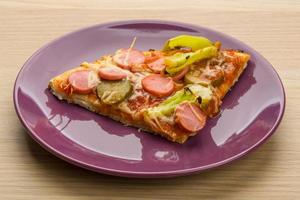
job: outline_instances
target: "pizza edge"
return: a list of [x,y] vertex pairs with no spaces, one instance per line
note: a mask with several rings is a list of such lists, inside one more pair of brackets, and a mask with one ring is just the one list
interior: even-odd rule
[[[108,106],[104,104],[101,104],[102,109],[99,112],[99,106],[96,106],[83,95],[76,95],[72,97],[74,98],[70,98],[65,94],[57,90],[57,84],[52,80],[49,84],[49,88],[51,93],[60,100],[63,100],[67,102],[67,103],[74,104],[78,105],[90,111],[98,114],[102,116],[108,117],[118,122],[120,122],[125,126],[131,126],[147,132],[151,133],[155,135],[159,135],[171,141],[179,143],[184,143],[191,135],[183,134],[179,134],[155,130],[142,121],[133,120],[131,115],[129,118],[129,114],[119,109],[117,109],[112,106]],[[102,112],[105,110],[110,111],[108,112]]]

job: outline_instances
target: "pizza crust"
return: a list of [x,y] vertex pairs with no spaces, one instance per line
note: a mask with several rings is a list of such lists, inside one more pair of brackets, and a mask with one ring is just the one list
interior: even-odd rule
[[58,92],[55,88],[55,84],[53,84],[53,81],[50,81],[49,86],[51,93],[55,96],[60,100],[65,100],[69,103],[78,105],[90,111],[98,114],[104,116],[108,117],[118,122],[120,122],[125,126],[130,126],[135,127],[143,131],[144,131],[167,138],[169,140],[179,143],[183,143],[187,140],[189,136],[194,136],[192,135],[188,135],[180,134],[182,135],[177,135],[173,133],[162,132],[158,130],[154,131],[148,126],[144,123],[140,122],[137,124],[125,119],[126,118],[122,118],[122,111],[118,110],[115,111],[121,113],[118,115],[113,114],[114,112],[107,113],[99,112],[97,107],[90,102],[82,95],[76,95],[71,98],[70,98],[66,95],[63,93]]

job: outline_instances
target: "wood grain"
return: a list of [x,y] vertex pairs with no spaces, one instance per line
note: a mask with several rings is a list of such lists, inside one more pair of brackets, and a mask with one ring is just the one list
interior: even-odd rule
[[[300,66],[300,2],[291,0],[236,1],[230,0],[200,1],[192,0],[186,1],[174,0],[170,1],[154,0],[144,0],[140,1],[130,0],[98,0],[81,1],[53,0],[55,1],[22,0],[8,1],[0,1],[0,56],[1,60],[0,89],[0,199],[134,199],[236,199],[240,200],[249,199],[300,199]],[[73,166],[64,162],[48,153],[28,137],[15,114],[12,98],[12,91],[15,78],[22,65],[31,54],[45,43],[63,34],[85,26],[109,21],[140,18],[149,19],[160,19],[173,20],[206,26],[226,33],[238,38],[251,46],[261,53],[272,63],[282,79],[286,90],[287,102],[285,115],[282,122],[275,135],[264,145],[256,151],[231,165],[196,175],[169,179],[158,179],[152,180],[119,178],[94,173]]]

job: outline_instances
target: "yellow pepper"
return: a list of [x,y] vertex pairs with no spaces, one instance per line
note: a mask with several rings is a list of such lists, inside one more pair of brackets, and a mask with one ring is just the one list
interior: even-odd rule
[[178,53],[171,56],[165,58],[166,70],[168,73],[173,74],[178,72],[182,70],[189,65],[190,65],[198,61],[216,56],[218,51],[218,49],[214,46],[211,46],[200,49],[192,53]]
[[[184,88],[178,91],[173,95],[169,97],[162,102],[158,105],[154,107],[148,108],[143,114],[151,118],[155,118],[159,117],[168,116],[173,113],[177,106],[182,103],[184,102],[188,102],[200,104],[200,107],[204,109],[208,104],[212,98],[212,91],[210,87],[205,87],[198,84],[192,84],[188,85]],[[201,99],[201,103],[199,103],[199,98]]]
[[165,65],[169,67],[170,68],[177,67],[184,64],[189,58],[191,56],[195,53],[191,52],[188,52],[190,53],[177,53],[171,56],[165,57]]
[[188,47],[192,49],[192,51],[196,51],[196,50],[211,46],[213,46],[213,43],[205,37],[188,35],[179,35],[179,36],[169,39],[165,44],[162,50],[165,51],[179,47]]

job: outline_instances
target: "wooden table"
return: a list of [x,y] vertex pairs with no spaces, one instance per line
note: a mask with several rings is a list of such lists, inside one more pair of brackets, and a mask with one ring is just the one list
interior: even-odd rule
[[[140,198],[149,199],[250,199],[300,199],[300,56],[300,4],[292,0],[287,1],[267,0],[254,2],[246,0],[234,1],[219,0],[202,2],[195,0],[184,1],[176,0],[171,1],[155,0],[125,0],[119,1],[113,0],[65,1],[57,0],[49,1],[27,0],[17,0],[11,1],[5,0],[0,2],[0,56],[1,60],[0,89],[0,199],[101,199],[136,199]],[[15,113],[12,98],[12,91],[15,78],[22,65],[29,56],[45,43],[63,34],[85,26],[109,21],[141,18],[174,20],[206,26],[226,33],[242,40],[263,54],[274,66],[281,77],[286,90],[287,100],[286,111],[282,122],[275,135],[264,145],[254,152],[233,164],[193,176],[165,179],[148,180],[120,178],[98,174],[72,166],[48,153],[27,136]]]

